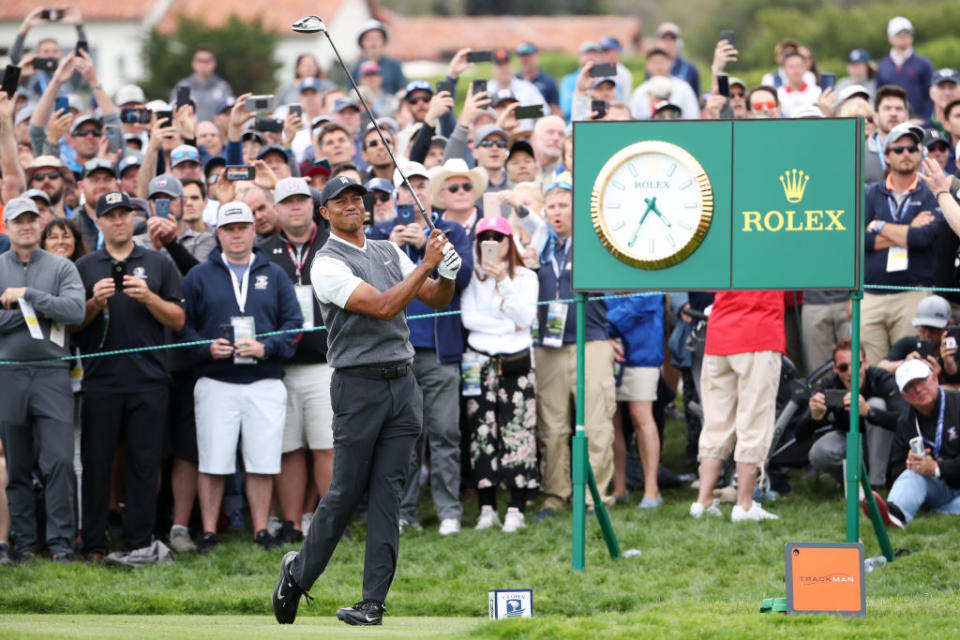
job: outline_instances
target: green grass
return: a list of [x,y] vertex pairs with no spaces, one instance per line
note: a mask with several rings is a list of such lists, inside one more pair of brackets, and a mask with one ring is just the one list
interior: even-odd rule
[[[784,543],[844,540],[843,501],[831,482],[814,483],[795,477],[794,492],[767,507],[781,517],[780,521],[739,525],[708,518],[693,521],[686,514],[694,493],[688,489],[664,490],[665,506],[653,512],[636,510],[636,499],[610,512],[622,549],[641,549],[640,558],[610,559],[595,520],[588,520],[586,572],[572,573],[569,511],[513,534],[472,531],[477,506],[466,504],[463,533],[442,539],[436,532],[437,521],[427,498],[423,503],[424,532],[403,533],[398,572],[390,593],[385,629],[377,637],[427,636],[431,634],[511,638],[593,637],[827,638],[906,637],[922,627],[929,638],[954,636],[960,577],[960,547],[956,544],[957,518],[924,513],[905,531],[891,531],[893,547],[919,550],[866,577],[868,618],[860,621],[829,616],[797,617],[757,613],[762,598],[784,596]],[[247,534],[228,534],[220,548],[208,557],[184,555],[172,566],[125,570],[75,564],[64,567],[40,560],[0,572],[0,615],[0,630],[0,637],[281,637],[300,637],[348,631],[331,616],[336,608],[360,599],[364,529],[354,524],[352,538],[341,543],[325,573],[311,591],[317,601],[302,604],[300,617],[292,629],[274,626],[269,598],[282,552],[262,552],[251,544]],[[486,622],[488,588],[533,588],[535,619]],[[880,553],[868,521],[860,519],[867,556]],[[677,434],[668,438],[665,460],[677,461],[682,444]],[[681,433],[679,425],[671,424],[669,433]]]

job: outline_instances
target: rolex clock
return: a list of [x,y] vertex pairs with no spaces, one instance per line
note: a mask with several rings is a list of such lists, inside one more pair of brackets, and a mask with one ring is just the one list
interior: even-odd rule
[[604,247],[619,260],[634,267],[652,270],[665,268],[682,262],[698,248],[709,230],[713,213],[713,193],[709,179],[700,163],[688,152],[673,144],[661,141],[644,141],[629,145],[616,153],[604,164],[594,184],[591,200],[592,223]]

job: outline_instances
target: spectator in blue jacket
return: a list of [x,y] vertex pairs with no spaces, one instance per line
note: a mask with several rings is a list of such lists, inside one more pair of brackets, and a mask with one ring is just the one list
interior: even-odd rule
[[892,129],[884,141],[884,158],[889,170],[886,179],[869,185],[866,191],[865,283],[867,287],[862,306],[862,329],[863,343],[869,362],[879,362],[899,338],[913,333],[912,318],[917,305],[928,293],[921,290],[897,291],[886,289],[870,289],[871,285],[887,285],[923,288],[933,286],[935,271],[935,242],[943,226],[943,217],[933,193],[919,177],[919,169],[923,156],[922,152],[923,128],[903,122]]
[[625,298],[607,295],[607,317],[611,337],[619,339],[623,344],[622,378],[616,392],[618,407],[614,419],[614,497],[626,496],[626,446],[621,426],[620,402],[628,402],[630,418],[637,436],[637,445],[644,472],[644,496],[639,505],[641,509],[659,507],[663,501],[659,491],[657,477],[660,459],[660,440],[653,412],[653,404],[657,399],[657,391],[661,365],[664,359],[663,347],[664,325],[664,303],[662,294],[649,294]]
[[887,29],[888,40],[892,47],[889,54],[878,62],[876,74],[876,87],[890,84],[902,87],[907,93],[908,101],[915,111],[916,116],[925,120],[933,113],[933,103],[929,94],[933,70],[930,60],[925,57],[915,54],[913,47],[914,41],[914,29],[909,19],[898,15],[889,21]]
[[657,38],[655,48],[665,51],[671,59],[670,75],[680,78],[689,84],[698,98],[700,94],[700,84],[699,71],[693,63],[683,58],[680,54],[683,44],[680,34],[680,29],[676,24],[668,22],[658,26],[656,34]]
[[197,551],[208,552],[217,544],[216,532],[226,476],[235,472],[237,447],[240,440],[246,474],[246,491],[255,533],[255,543],[268,550],[279,544],[267,531],[268,512],[273,486],[273,476],[280,472],[282,442],[286,413],[286,389],[282,382],[284,361],[293,356],[301,334],[293,332],[258,338],[258,334],[296,330],[302,327],[302,315],[293,284],[284,271],[254,244],[253,213],[245,203],[236,201],[223,204],[218,211],[217,235],[222,248],[213,249],[207,262],[192,268],[182,283],[187,315],[182,337],[186,341],[210,341],[190,349],[199,378],[194,389],[199,468],[198,489],[204,532]]
[[382,89],[385,93],[394,94],[407,84],[400,61],[384,54],[384,49],[388,41],[389,36],[386,26],[378,20],[369,20],[361,28],[358,38],[358,43],[361,49],[360,56],[351,72],[354,78],[359,77],[359,65],[367,60],[379,63],[379,70],[382,77]]

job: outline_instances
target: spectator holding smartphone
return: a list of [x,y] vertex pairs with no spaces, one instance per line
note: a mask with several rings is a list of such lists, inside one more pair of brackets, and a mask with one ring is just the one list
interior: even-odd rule
[[463,393],[470,444],[470,468],[477,487],[480,515],[475,528],[481,530],[500,524],[496,498],[498,488],[509,490],[510,500],[502,530],[510,533],[524,526],[525,503],[539,483],[536,437],[536,388],[530,357],[532,342],[530,329],[536,317],[539,284],[536,274],[523,266],[509,222],[501,216],[484,217],[478,225],[474,252],[477,265],[462,298],[463,324],[468,333],[463,368]]
[[215,74],[217,63],[216,57],[213,51],[206,47],[198,47],[194,52],[191,62],[192,74],[178,82],[173,88],[170,95],[170,104],[176,104],[177,90],[181,87],[188,87],[190,91],[190,97],[195,106],[195,113],[197,121],[213,120],[217,105],[225,99],[233,97],[233,90],[227,82]]

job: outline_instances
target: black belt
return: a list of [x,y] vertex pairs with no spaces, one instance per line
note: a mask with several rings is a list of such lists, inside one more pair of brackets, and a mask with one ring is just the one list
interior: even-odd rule
[[390,363],[381,363],[369,365],[337,368],[338,372],[345,374],[377,379],[397,379],[406,376],[412,364],[408,361],[401,361]]

